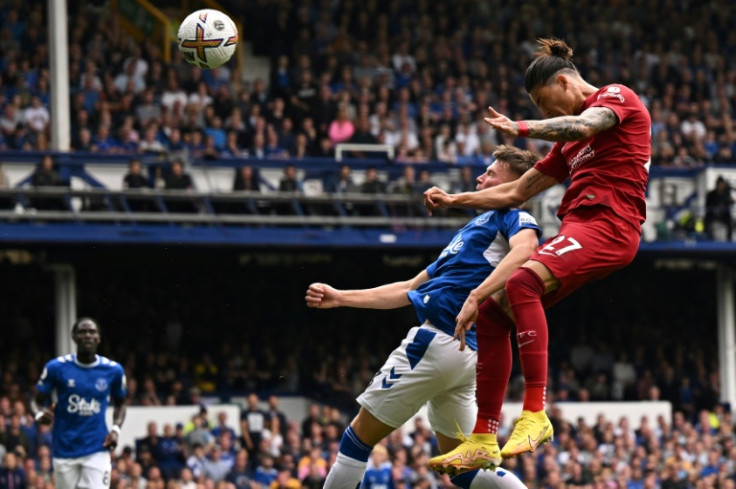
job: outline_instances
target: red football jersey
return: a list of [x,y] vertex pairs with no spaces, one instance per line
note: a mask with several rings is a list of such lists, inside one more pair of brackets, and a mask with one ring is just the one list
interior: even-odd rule
[[618,124],[609,130],[603,131],[586,140],[555,143],[551,151],[534,166],[537,170],[562,182],[570,177],[571,184],[564,195],[558,213],[560,219],[577,207],[602,205],[611,208],[613,212],[640,230],[646,216],[645,194],[651,155],[651,119],[648,111],[634,92],[624,85],[612,84],[599,89],[585,100],[581,112],[590,107],[605,107],[611,109],[618,117]]

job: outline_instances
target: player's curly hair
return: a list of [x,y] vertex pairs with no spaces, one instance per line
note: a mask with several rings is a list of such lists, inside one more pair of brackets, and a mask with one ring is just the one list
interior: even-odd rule
[[573,51],[563,40],[552,38],[547,39],[537,39],[540,46],[535,59],[528,67],[525,74],[525,87],[528,93],[537,87],[545,85],[556,73],[565,70],[576,74],[580,74],[572,61]]
[[539,158],[538,156],[530,151],[522,150],[513,146],[499,145],[493,153],[493,157],[497,160],[503,161],[507,163],[510,170],[518,176],[520,176],[525,173],[528,169],[532,168]]

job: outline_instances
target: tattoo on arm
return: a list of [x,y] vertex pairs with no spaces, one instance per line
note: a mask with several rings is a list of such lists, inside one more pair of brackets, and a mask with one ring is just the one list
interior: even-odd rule
[[597,133],[615,126],[619,122],[613,110],[602,107],[594,107],[586,110],[578,116],[565,116],[535,121],[526,121],[529,128],[529,137],[552,141],[573,141],[586,139]]

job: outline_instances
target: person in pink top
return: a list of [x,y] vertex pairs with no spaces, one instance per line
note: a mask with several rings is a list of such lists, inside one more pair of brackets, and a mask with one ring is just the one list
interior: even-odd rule
[[340,143],[348,141],[353,136],[355,129],[353,122],[348,118],[347,109],[342,103],[338,108],[337,118],[331,122],[328,131],[329,138],[333,146],[334,146]]

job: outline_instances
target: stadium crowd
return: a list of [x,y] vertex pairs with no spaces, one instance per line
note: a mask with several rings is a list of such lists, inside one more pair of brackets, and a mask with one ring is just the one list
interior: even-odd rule
[[[537,117],[520,81],[538,37],[554,34],[565,38],[576,50],[576,61],[585,78],[600,85],[614,81],[629,85],[641,95],[653,117],[652,158],[655,165],[684,167],[733,162],[736,91],[736,6],[726,1],[690,2],[650,1],[595,3],[496,1],[347,1],[234,0],[222,3],[241,16],[256,53],[273,58],[271,78],[244,85],[232,66],[210,71],[193,68],[179,59],[164,65],[159,44],[134,42],[110,12],[89,1],[70,2],[70,72],[73,148],[78,151],[183,158],[292,158],[331,156],[336,142],[379,142],[396,146],[399,162],[485,162],[497,143],[506,142],[545,152],[539,141],[503,141],[481,121],[488,104],[513,118]],[[188,426],[155,426],[131,449],[117,455],[112,488],[319,488],[334,457],[355,394],[363,389],[393,344],[347,352],[347,338],[337,333],[329,339],[286,334],[277,339],[261,332],[191,357],[127,345],[102,345],[125,365],[130,379],[130,404],[142,405],[188,404],[244,392],[310,393],[325,404],[298,421],[263,412],[263,428],[242,438],[218,427],[217,413],[202,413]],[[579,345],[551,347],[550,402],[557,440],[540,451],[507,463],[531,488],[583,487],[633,489],[735,488],[736,472],[735,422],[728,408],[718,404],[718,375],[711,343],[663,343],[660,349],[631,348],[624,342],[588,341],[562,324],[553,335],[580,338]],[[45,3],[0,0],[0,149],[43,150],[49,149],[49,63]],[[0,488],[14,487],[16,475],[29,487],[53,489],[48,429],[36,427],[27,409],[28,395],[49,352],[4,347],[0,368]],[[450,482],[427,471],[426,458],[437,452],[433,437],[423,425],[413,433],[397,432],[384,442],[389,458],[377,452],[373,463],[390,463],[395,485],[403,489],[446,487]],[[558,417],[553,401],[664,399],[674,403],[674,421],[602,419],[593,426]],[[197,318],[208,324],[196,307],[181,306],[176,315],[147,310],[172,336]],[[137,294],[155,298],[164,288],[152,287],[134,291],[116,289],[113,293],[129,314]],[[684,318],[672,316],[646,325],[661,330]],[[522,386],[516,371],[508,399],[519,400]]]
[[[329,2],[278,0],[222,2],[239,15],[257,54],[272,58],[271,78],[244,84],[231,65],[214,70],[203,70],[185,64],[175,49],[172,63],[164,64],[160,42],[138,43],[125,31],[111,9],[98,7],[99,2],[72,2],[70,16],[70,74],[73,149],[103,153],[135,153],[217,159],[239,157],[262,158],[330,156],[337,142],[386,143],[397,147],[397,161],[420,163],[428,161],[484,161],[501,140],[482,120],[489,105],[513,118],[534,118],[537,113],[520,83],[538,38],[556,34],[576,48],[576,62],[585,78],[598,85],[615,81],[629,85],[638,92],[653,115],[653,165],[689,167],[732,160],[736,137],[733,127],[736,90],[736,62],[731,24],[736,10],[728,1],[688,2],[643,1],[605,5],[591,3],[573,8],[565,2],[484,2],[466,1]],[[49,73],[45,10],[41,3],[6,0],[0,4],[1,49],[0,54],[0,147],[11,149],[49,149]],[[516,142],[542,153],[547,147],[530,139]]]

